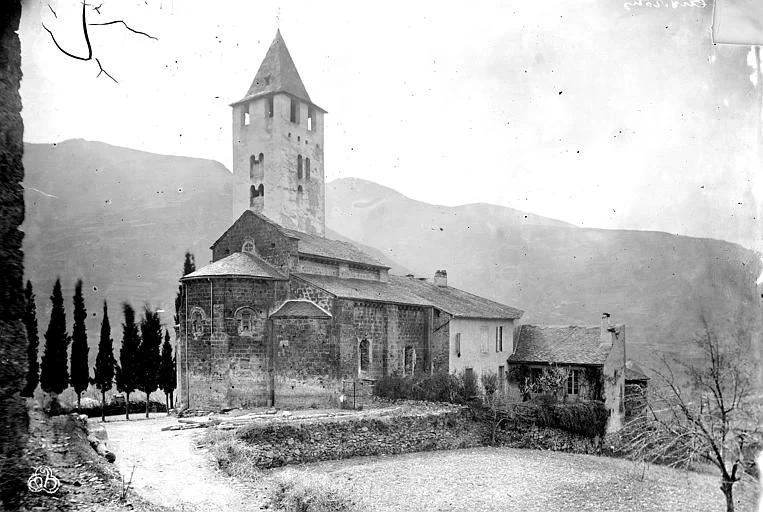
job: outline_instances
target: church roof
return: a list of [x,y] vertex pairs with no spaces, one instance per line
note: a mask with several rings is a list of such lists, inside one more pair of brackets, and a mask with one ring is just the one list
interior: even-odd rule
[[244,252],[236,252],[228,256],[203,267],[181,278],[181,281],[200,278],[215,277],[250,277],[263,279],[282,280],[288,279],[282,273],[273,266],[261,258],[253,254]]
[[577,365],[603,365],[611,351],[611,343],[602,343],[600,326],[549,326],[521,325],[517,334],[516,351],[507,359],[511,363],[551,363]]
[[397,276],[389,276],[391,285],[402,288],[424,299],[432,305],[457,317],[468,318],[503,319],[518,319],[523,315],[523,311],[467,292],[450,286],[438,286],[426,280]]
[[495,302],[452,287],[439,287],[430,283],[405,277],[389,276],[389,282],[299,273],[293,275],[339,298],[419,306],[433,306],[456,317],[487,319],[516,319],[522,315],[522,311]]
[[234,104],[240,103],[264,95],[276,93],[285,93],[312,104],[312,102],[300,77],[293,60],[279,30],[278,30],[245,96]]
[[279,228],[288,236],[298,239],[298,251],[300,254],[350,262],[380,268],[389,268],[351,243],[331,239],[286,228]]
[[326,319],[331,318],[331,314],[327,312],[313,302],[305,299],[294,299],[285,301],[283,305],[270,316],[272,318],[311,318]]

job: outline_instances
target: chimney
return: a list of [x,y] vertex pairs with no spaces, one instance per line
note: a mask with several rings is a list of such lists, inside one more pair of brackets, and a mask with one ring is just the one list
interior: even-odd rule
[[434,285],[441,287],[447,287],[447,270],[437,270],[434,275]]
[[601,321],[600,336],[600,344],[603,346],[607,345],[610,346],[613,344],[612,333],[614,329],[611,325],[610,318],[611,320],[611,314],[604,312],[606,313],[602,313]]

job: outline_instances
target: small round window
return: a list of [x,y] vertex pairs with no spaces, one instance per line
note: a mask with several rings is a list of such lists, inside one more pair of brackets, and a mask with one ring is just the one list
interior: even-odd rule
[[243,245],[242,248],[242,252],[250,253],[254,254],[255,252],[255,246],[252,240],[246,240]]

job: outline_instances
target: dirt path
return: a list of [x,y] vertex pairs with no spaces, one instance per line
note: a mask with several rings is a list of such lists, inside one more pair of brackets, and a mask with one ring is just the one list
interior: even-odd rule
[[117,455],[116,463],[122,475],[128,480],[134,467],[132,485],[136,492],[153,503],[163,505],[183,512],[252,511],[261,511],[262,496],[259,491],[236,482],[217,471],[204,448],[196,448],[205,430],[201,429],[162,432],[160,428],[177,423],[177,419],[163,414],[157,414],[148,419],[136,416],[127,421],[120,417],[109,417],[105,425],[109,437],[107,444]]

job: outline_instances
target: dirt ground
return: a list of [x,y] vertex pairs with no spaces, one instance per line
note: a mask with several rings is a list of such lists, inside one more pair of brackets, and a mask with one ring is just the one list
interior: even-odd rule
[[[485,448],[360,458],[289,467],[262,473],[257,482],[239,482],[219,472],[202,442],[204,429],[161,432],[161,427],[176,424],[178,419],[157,414],[149,420],[110,419],[106,425],[109,436],[108,445],[117,453],[117,464],[122,474],[129,475],[134,466],[133,485],[136,492],[151,502],[183,511],[259,511],[267,502],[264,489],[280,476],[325,475],[338,486],[359,499],[363,510],[378,511],[447,511],[473,510],[488,511],[523,510],[531,512],[552,510],[581,511],[661,511],[665,510],[711,512],[725,510],[723,497],[718,488],[718,478],[713,475],[689,473],[656,466],[641,467],[625,460],[551,452],[502,448]],[[748,488],[739,494],[738,511],[754,510],[755,491]]]
[[147,419],[133,416],[129,422],[122,417],[108,417],[105,425],[108,435],[107,445],[117,456],[116,463],[121,473],[128,479],[132,471],[132,485],[136,492],[150,501],[179,511],[190,512],[237,511],[245,512],[260,510],[260,505],[264,503],[262,492],[255,488],[232,480],[216,469],[205,448],[198,446],[204,433],[204,429],[172,431],[161,431],[163,427],[177,424],[177,418],[158,413]]

